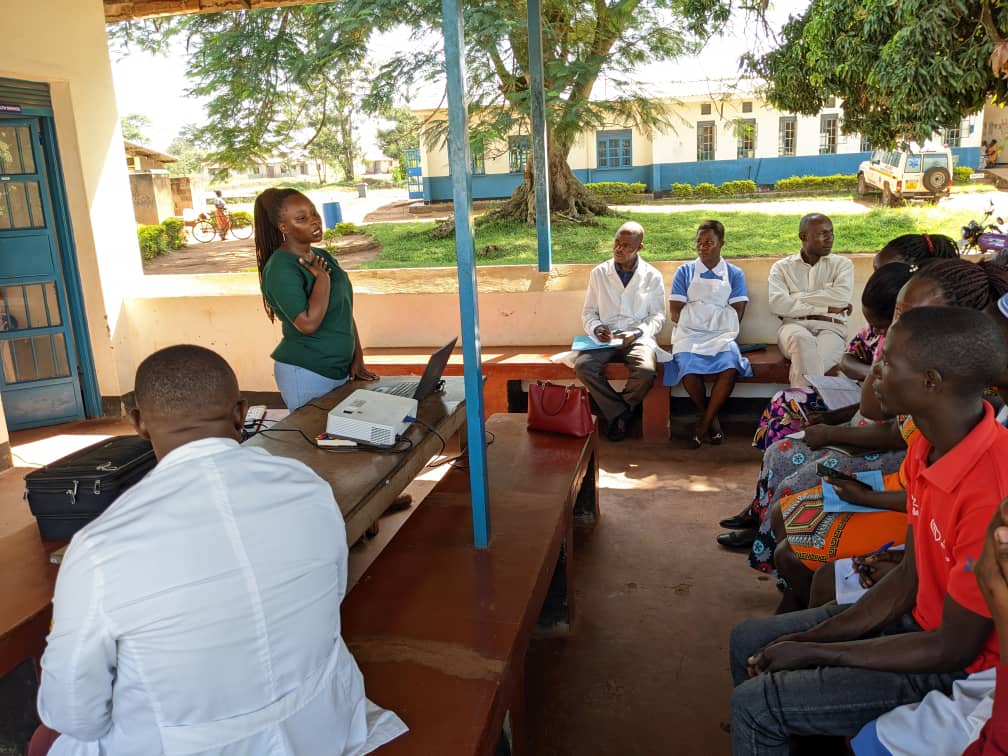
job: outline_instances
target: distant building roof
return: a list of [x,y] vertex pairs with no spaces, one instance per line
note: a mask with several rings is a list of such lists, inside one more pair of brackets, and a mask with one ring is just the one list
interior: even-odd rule
[[178,162],[176,157],[160,152],[139,144],[124,140],[125,152],[128,157],[140,156],[153,159],[163,163]]

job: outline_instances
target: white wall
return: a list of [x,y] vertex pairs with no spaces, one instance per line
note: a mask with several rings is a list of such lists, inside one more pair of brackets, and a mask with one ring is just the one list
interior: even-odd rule
[[117,105],[114,95],[102,0],[36,0],[32,2],[4,3],[2,14],[5,32],[0,67],[0,76],[25,80],[49,82],[72,227],[84,292],[85,305],[101,394],[121,395],[121,385],[132,383],[132,359],[119,359],[127,349],[120,330],[123,299],[142,273]]

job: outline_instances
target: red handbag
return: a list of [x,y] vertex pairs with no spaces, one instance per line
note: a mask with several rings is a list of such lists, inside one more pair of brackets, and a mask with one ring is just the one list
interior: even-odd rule
[[589,395],[586,389],[576,386],[568,386],[539,381],[529,386],[528,417],[527,426],[529,430],[546,431],[580,437],[588,436],[593,431],[593,420],[590,409]]

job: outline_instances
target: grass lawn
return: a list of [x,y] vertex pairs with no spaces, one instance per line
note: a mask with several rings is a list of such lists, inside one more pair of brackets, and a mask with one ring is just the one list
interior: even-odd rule
[[[799,214],[771,214],[740,211],[712,213],[708,209],[670,214],[627,212],[618,217],[600,218],[598,226],[588,227],[557,223],[553,225],[553,262],[558,263],[597,263],[611,256],[614,233],[625,220],[636,220],[645,227],[645,257],[651,261],[691,259],[694,255],[693,242],[697,225],[703,220],[713,217],[725,224],[727,240],[722,254],[727,258],[783,255],[798,251],[800,244],[797,238]],[[967,210],[950,210],[938,206],[875,210],[857,214],[830,214],[835,230],[834,252],[875,252],[891,239],[905,233],[942,233],[958,240],[962,227],[977,213]],[[378,258],[361,266],[367,268],[433,267],[456,265],[454,239],[431,240],[425,233],[434,227],[434,222],[380,223],[368,225],[365,230],[383,246]],[[537,260],[536,229],[522,224],[491,222],[476,228],[477,261],[482,265],[534,264]]]

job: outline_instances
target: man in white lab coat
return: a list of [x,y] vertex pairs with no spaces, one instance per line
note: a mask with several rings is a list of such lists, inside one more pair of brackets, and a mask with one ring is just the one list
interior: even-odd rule
[[381,710],[365,698],[362,674],[341,637],[340,605],[346,590],[348,550],[344,522],[329,485],[302,463],[237,444],[246,411],[233,371],[219,355],[201,347],[181,344],[150,355],[137,370],[133,419],[138,434],[151,439],[159,464],[73,539],[59,573],[38,701],[40,719],[60,734],[48,752],[54,756],[197,754],[211,756],[301,756],[365,754],[406,730],[396,715]]
[[846,345],[848,317],[851,313],[854,278],[853,265],[847,257],[831,255],[834,237],[832,221],[822,214],[808,214],[800,220],[799,235],[802,245],[800,252],[775,262],[769,274],[769,303],[771,312],[781,318],[782,324],[778,332],[778,343],[781,353],[791,361],[789,378],[791,386],[809,386],[805,375],[823,375],[839,363]]
[[[607,422],[609,440],[620,441],[625,437],[628,423],[636,406],[640,404],[655,379],[655,338],[665,323],[666,307],[664,285],[660,272],[638,256],[643,247],[644,229],[637,222],[627,222],[615,234],[612,258],[592,269],[581,318],[585,332],[599,344],[616,343],[620,345],[581,352],[574,364],[575,374],[587,388]],[[615,391],[605,376],[606,364],[619,360],[628,366],[629,378],[622,392]]]

